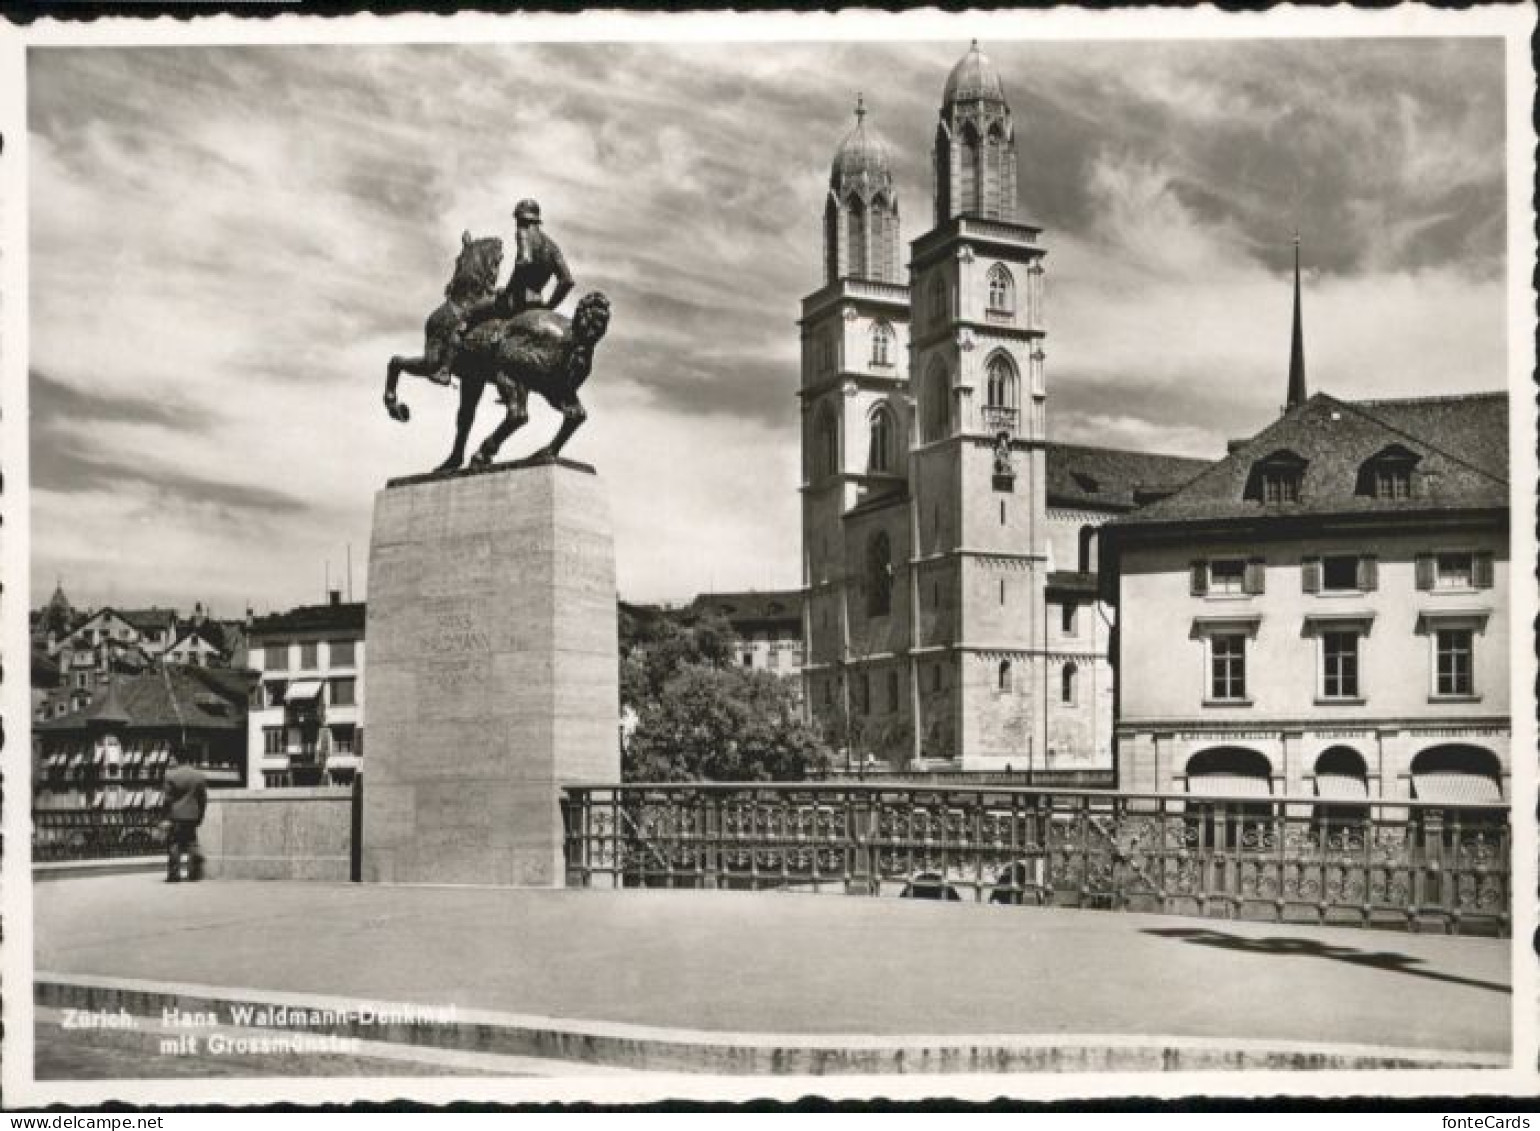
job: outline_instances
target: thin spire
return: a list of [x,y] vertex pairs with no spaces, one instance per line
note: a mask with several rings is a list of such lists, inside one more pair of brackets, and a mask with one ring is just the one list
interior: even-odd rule
[[1297,229],[1294,236],[1294,302],[1291,350],[1286,410],[1302,404],[1307,398],[1303,344],[1300,259],[1300,239]]

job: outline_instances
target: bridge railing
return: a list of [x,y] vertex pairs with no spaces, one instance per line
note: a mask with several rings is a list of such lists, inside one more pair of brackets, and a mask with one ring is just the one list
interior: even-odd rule
[[40,809],[32,811],[32,862],[37,863],[101,860],[162,854],[167,850],[166,837],[161,825],[161,813],[153,810]]
[[1511,931],[1508,809],[1397,801],[1342,802],[1310,797],[1225,797],[1006,787],[963,788],[819,782],[790,784],[574,785],[563,790],[568,886],[720,888],[833,892],[1160,912],[1192,915],[1502,934]]

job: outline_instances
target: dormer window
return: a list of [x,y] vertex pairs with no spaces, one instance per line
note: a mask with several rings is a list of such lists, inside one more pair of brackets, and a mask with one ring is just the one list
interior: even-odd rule
[[1382,500],[1399,500],[1412,498],[1414,469],[1420,458],[1417,454],[1399,444],[1391,444],[1361,464],[1355,494]]
[[1292,451],[1280,450],[1254,463],[1245,491],[1245,497],[1266,504],[1299,503],[1306,461]]

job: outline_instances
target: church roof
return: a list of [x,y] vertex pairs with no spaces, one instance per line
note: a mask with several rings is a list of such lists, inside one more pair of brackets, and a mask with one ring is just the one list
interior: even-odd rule
[[959,101],[973,101],[981,99],[1005,101],[1003,84],[999,73],[989,59],[980,51],[976,38],[972,43],[969,50],[950,72],[945,86],[943,102],[947,104]]
[[[1112,521],[1115,527],[1336,514],[1371,514],[1506,508],[1508,504],[1507,460],[1507,397],[1503,394],[1350,402],[1319,392],[1231,451],[1175,493]],[[1363,469],[1379,456],[1413,463],[1413,487],[1410,498],[1380,498],[1364,488]],[[1263,502],[1250,487],[1259,463],[1289,461],[1302,469],[1298,501]]]
[[1153,497],[1170,493],[1189,482],[1213,463],[1209,460],[1108,448],[1050,442],[1045,445],[1047,478],[1046,489],[1048,505],[1097,509],[1128,510]]
[[836,151],[831,168],[831,187],[838,189],[864,175],[873,188],[892,184],[891,153],[888,144],[877,132],[866,125],[864,101],[858,96],[855,127],[845,136]]

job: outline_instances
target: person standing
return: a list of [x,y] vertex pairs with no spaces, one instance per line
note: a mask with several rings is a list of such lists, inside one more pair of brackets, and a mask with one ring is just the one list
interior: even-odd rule
[[189,880],[196,881],[202,878],[203,855],[197,841],[197,830],[203,819],[207,804],[207,785],[205,775],[194,766],[182,762],[174,751],[169,759],[164,781],[166,813],[170,826],[168,841],[168,867],[167,882],[179,882],[184,850],[189,858]]

